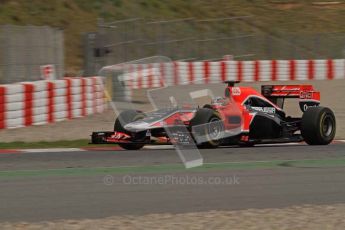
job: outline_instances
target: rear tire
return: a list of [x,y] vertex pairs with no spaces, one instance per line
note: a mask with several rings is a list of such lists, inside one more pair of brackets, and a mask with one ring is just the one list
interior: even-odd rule
[[304,141],[310,145],[327,145],[332,142],[335,136],[336,130],[336,121],[335,117],[333,113],[329,108],[323,107],[309,107],[304,113],[302,117],[301,124],[301,134],[304,139]]
[[[122,132],[132,136],[134,135],[136,139],[140,139],[138,140],[144,139],[146,134],[145,132],[133,133],[129,131],[124,128],[125,125],[134,121],[142,119],[146,116],[143,112],[134,110],[127,110],[122,112],[121,112],[117,118],[114,125],[114,131]],[[138,150],[142,148],[146,144],[140,143],[119,143],[119,146],[127,150]]]
[[203,136],[207,139],[202,143],[197,143],[198,148],[214,148],[218,147],[221,143],[222,135],[223,135],[224,127],[222,120],[216,111],[213,110],[208,108],[202,108],[197,111],[194,117],[190,122],[190,127],[193,128],[193,126],[203,125],[208,124],[208,125],[202,128],[197,130],[198,133],[193,133],[194,139],[199,139],[195,137],[197,136],[201,137]]

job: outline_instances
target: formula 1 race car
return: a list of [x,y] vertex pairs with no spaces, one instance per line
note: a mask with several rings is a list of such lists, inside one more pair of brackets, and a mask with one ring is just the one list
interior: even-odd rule
[[[132,150],[140,149],[146,144],[171,144],[192,145],[202,148],[214,148],[220,146],[238,145],[243,146],[251,146],[258,144],[300,142],[304,141],[310,145],[327,145],[334,139],[336,128],[336,122],[334,114],[329,108],[320,106],[320,92],[315,91],[312,85],[263,85],[260,93],[250,87],[235,86],[239,81],[226,81],[225,97],[217,97],[201,108],[176,107],[157,110],[149,113],[133,110],[122,111],[117,118],[114,125],[114,131],[100,132],[93,132],[91,142],[95,144],[108,143],[117,144],[125,149]],[[303,113],[302,117],[290,117],[283,111],[284,101],[288,98],[299,98],[299,106]]]

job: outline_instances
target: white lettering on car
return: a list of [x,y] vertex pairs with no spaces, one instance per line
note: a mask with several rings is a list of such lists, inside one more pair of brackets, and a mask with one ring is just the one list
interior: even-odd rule
[[251,107],[253,110],[262,112],[274,114],[276,111],[277,110],[273,107]]
[[241,89],[238,87],[232,87],[232,95],[237,96],[241,95]]

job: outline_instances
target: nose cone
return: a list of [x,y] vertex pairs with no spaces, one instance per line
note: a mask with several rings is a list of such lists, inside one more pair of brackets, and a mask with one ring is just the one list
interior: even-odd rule
[[124,126],[125,129],[132,132],[136,132],[143,131],[149,129],[150,129],[150,124],[146,122],[142,121],[134,121],[136,122],[132,122]]

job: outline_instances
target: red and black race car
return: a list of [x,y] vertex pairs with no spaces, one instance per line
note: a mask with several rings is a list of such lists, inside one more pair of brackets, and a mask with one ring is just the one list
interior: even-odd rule
[[[234,86],[240,82],[228,81],[224,96],[213,99],[211,103],[205,105],[201,108],[176,107],[158,110],[148,113],[135,110],[129,110],[121,112],[115,122],[114,131],[92,132],[92,143],[96,144],[105,143],[112,143],[120,145],[124,149],[133,150],[140,149],[146,144],[170,144],[193,145],[199,147],[214,148],[220,146],[236,145],[245,146],[252,146],[256,144],[298,142],[304,141],[311,145],[327,145],[334,139],[336,128],[336,122],[334,114],[329,108],[320,106],[320,92],[314,90],[313,86],[309,85],[263,85],[260,93],[250,87]],[[295,117],[287,116],[283,109],[286,98],[299,98],[299,106],[303,113],[302,117]]]

